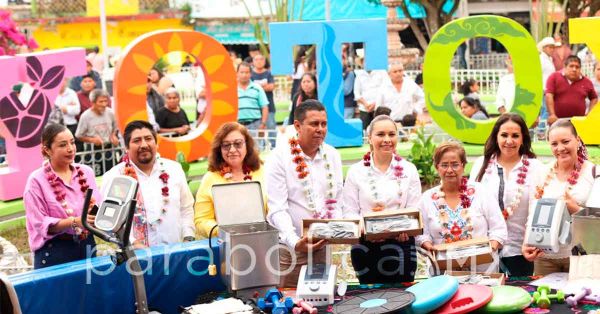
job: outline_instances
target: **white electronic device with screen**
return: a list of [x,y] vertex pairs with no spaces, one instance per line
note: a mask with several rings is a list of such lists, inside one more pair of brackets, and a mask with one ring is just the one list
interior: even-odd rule
[[561,244],[568,244],[570,241],[570,216],[564,201],[559,199],[543,198],[536,201],[533,214],[527,225],[528,236],[526,240],[526,245],[535,247],[547,252],[557,253]]
[[303,265],[300,272],[296,293],[296,297],[303,299],[315,306],[326,306],[334,303],[334,296],[337,272],[337,265],[316,264],[310,267],[307,265]]
[[109,232],[117,232],[121,227],[127,217],[129,202],[134,199],[136,195],[138,187],[137,181],[130,176],[115,176],[109,184],[108,193],[97,212],[95,219],[95,225],[98,229]]

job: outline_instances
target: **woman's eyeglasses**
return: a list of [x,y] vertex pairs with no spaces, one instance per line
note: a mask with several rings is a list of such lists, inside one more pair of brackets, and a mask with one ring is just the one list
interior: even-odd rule
[[232,142],[223,142],[221,145],[221,149],[224,151],[229,151],[231,148],[232,147],[239,150],[240,149],[245,145],[245,141],[243,140],[236,140]]
[[460,167],[464,166],[460,163],[452,163],[450,164],[446,163],[443,163],[439,164],[439,167],[444,170],[448,170],[450,168],[455,171],[457,171]]

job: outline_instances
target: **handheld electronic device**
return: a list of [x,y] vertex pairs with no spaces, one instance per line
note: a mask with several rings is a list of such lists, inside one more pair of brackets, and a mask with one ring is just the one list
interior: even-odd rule
[[128,176],[116,176],[109,184],[108,194],[97,211],[95,221],[95,225],[98,229],[109,232],[115,232],[119,230],[125,221],[126,219],[130,201],[135,198],[138,186],[136,180]]
[[303,265],[300,272],[296,293],[297,298],[303,299],[315,306],[326,306],[334,303],[334,294],[336,281],[337,269],[336,265],[316,264],[309,267],[308,265]]
[[529,235],[526,239],[526,245],[532,246],[540,249],[546,252],[550,252],[557,253],[561,244],[568,244],[570,241],[570,217],[564,201],[559,199],[544,198],[537,200],[532,217],[528,222],[527,229]]

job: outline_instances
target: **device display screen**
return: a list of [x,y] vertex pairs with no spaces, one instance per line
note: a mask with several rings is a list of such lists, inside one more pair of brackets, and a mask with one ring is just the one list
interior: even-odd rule
[[127,195],[128,192],[130,187],[130,183],[127,181],[117,180],[113,180],[108,195],[108,197],[115,198],[120,200],[124,200]]
[[309,280],[323,280],[328,278],[328,269],[327,265],[323,264],[317,264],[312,267],[312,269],[310,268],[307,269],[306,279]]
[[551,214],[553,207],[550,205],[541,205],[539,210],[538,213],[537,219],[535,224],[538,225],[543,225],[550,226],[551,224]]
[[115,208],[108,206],[105,209],[104,214],[107,218],[108,217],[112,218],[114,215],[116,210],[115,209]]

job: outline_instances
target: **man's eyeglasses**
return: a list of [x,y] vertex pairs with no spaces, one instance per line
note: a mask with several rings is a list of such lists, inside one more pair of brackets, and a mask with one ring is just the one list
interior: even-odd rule
[[232,146],[236,149],[240,149],[245,145],[245,141],[243,140],[237,140],[233,142],[223,142],[221,145],[221,149],[224,151],[228,151],[230,150]]
[[452,164],[445,163],[441,163],[439,166],[440,168],[444,170],[449,170],[447,169],[452,168],[452,170],[456,171],[462,167],[463,165],[460,163],[450,163]]

